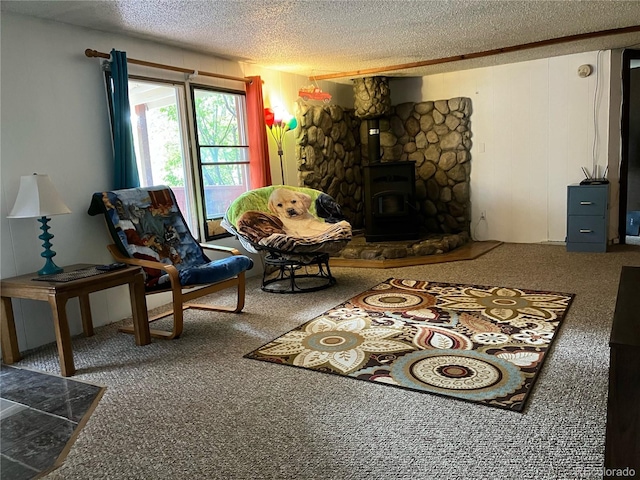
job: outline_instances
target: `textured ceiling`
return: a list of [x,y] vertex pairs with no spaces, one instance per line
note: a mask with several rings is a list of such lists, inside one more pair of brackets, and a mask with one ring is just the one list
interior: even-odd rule
[[[572,35],[640,25],[640,1],[563,0],[559,1],[502,0],[212,0],[24,1],[1,1],[1,11],[28,15],[108,32],[115,32],[177,46],[222,57],[307,76],[315,76],[417,62],[490,50]],[[640,32],[635,32],[431,66],[384,72],[388,76],[420,76],[433,73],[507,63],[565,54],[625,47],[640,47]]]

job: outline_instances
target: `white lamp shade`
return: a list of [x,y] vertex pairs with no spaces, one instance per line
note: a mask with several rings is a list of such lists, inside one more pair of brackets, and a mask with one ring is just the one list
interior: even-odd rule
[[34,175],[21,176],[19,190],[14,206],[7,218],[33,218],[72,213],[63,201],[48,175],[33,174]]

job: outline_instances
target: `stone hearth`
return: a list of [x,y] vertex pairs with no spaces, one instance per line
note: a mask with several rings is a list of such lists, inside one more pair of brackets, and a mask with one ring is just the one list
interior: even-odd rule
[[471,238],[467,232],[455,234],[431,234],[419,240],[390,241],[382,242],[367,242],[363,233],[356,231],[352,240],[336,257],[346,259],[375,260],[387,260],[443,254],[455,249],[469,242]]

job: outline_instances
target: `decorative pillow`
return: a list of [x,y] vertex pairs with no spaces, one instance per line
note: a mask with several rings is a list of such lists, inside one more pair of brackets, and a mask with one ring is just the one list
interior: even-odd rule
[[317,190],[304,187],[282,186],[277,185],[275,186],[269,186],[256,189],[247,192],[241,195],[235,200],[232,203],[227,210],[224,218],[227,220],[228,224],[235,225],[240,215],[249,210],[254,210],[264,212],[270,212],[268,205],[270,196],[275,189],[285,188],[289,190],[307,193],[312,198],[312,204],[310,210],[312,214],[316,214],[315,207],[315,201],[318,196],[323,195],[327,195],[322,192]]

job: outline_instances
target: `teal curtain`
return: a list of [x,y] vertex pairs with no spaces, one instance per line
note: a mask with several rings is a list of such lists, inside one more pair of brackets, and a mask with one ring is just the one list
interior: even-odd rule
[[116,51],[114,48],[111,52],[112,95],[113,115],[114,175],[114,190],[138,187],[140,186],[133,140],[128,89],[128,74],[126,52]]

